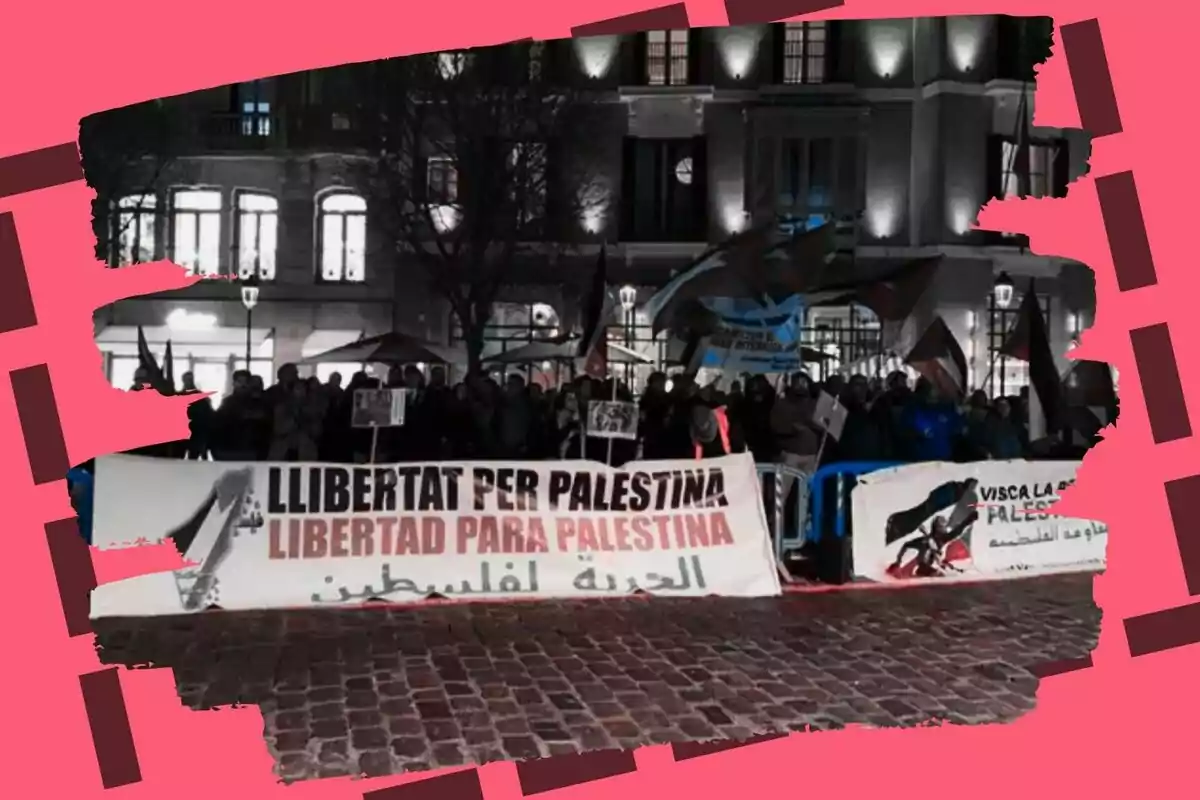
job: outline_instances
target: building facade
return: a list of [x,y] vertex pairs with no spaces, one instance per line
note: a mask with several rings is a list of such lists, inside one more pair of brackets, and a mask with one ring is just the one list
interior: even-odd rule
[[[600,245],[606,242],[611,279],[637,288],[641,301],[711,245],[763,218],[778,216],[798,227],[836,221],[840,248],[853,254],[854,269],[872,270],[935,253],[945,258],[935,290],[944,315],[966,350],[974,383],[1011,393],[1027,382],[1022,363],[992,362],[1031,278],[1046,310],[1053,348],[1062,353],[1092,319],[1095,302],[1091,270],[1073,261],[1030,253],[1022,237],[970,229],[981,205],[1017,193],[1016,145],[1032,112],[1033,71],[1021,21],[1004,16],[812,22],[603,36],[538,44],[538,78],[576,88],[602,109],[594,136],[604,202],[579,215],[571,253],[516,274],[495,310],[486,352],[496,352],[572,325]],[[250,369],[270,380],[275,368],[360,337],[396,328],[453,347],[458,331],[449,308],[371,221],[367,198],[354,186],[353,160],[367,158],[352,109],[343,106],[349,71],[333,68],[227,86],[170,99],[186,110],[195,142],[156,179],[155,189],[116,199],[110,221],[112,266],[166,257],[208,278],[183,291],[122,301],[97,313],[96,336],[114,385],[127,386],[136,363],[136,326],[143,325],[154,350],[172,341],[176,374],[191,369],[202,389],[220,391],[250,353]],[[1034,196],[1059,196],[1087,170],[1090,139],[1078,130],[1032,129],[1027,187]],[[862,308],[809,310],[804,339],[834,356],[824,370],[847,365],[873,353],[879,327]],[[609,333],[657,361],[663,351],[637,313],[629,311]],[[997,308],[991,289],[1000,275],[1010,276],[1017,290],[1008,308]],[[250,313],[242,306],[238,281],[253,275],[261,285],[259,302]],[[430,190],[444,191],[457,178],[432,159],[427,166]],[[469,69],[472,52],[439,55]],[[317,374],[357,368],[324,364]]]

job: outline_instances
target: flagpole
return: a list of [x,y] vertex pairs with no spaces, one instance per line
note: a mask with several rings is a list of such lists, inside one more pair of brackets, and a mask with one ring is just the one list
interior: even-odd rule
[[[614,439],[610,436],[607,443],[606,460],[606,465],[612,467]],[[617,402],[617,381],[614,373],[610,380],[612,384],[611,397],[611,402]]]

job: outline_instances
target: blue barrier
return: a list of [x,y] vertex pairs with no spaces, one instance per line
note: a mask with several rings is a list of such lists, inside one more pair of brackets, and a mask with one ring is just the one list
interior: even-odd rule
[[846,533],[846,502],[845,479],[847,475],[852,477],[901,465],[905,462],[884,462],[842,462],[819,467],[809,480],[808,493],[811,499],[811,509],[806,522],[805,540],[819,542],[824,532],[825,497],[824,492],[826,481],[832,478],[836,479],[838,483],[833,531],[836,538],[844,540]]
[[[764,496],[764,507],[768,514],[777,562],[782,564],[787,551],[801,549],[805,543],[809,477],[806,473],[787,465],[775,463],[756,464],[760,484],[760,488]],[[803,491],[797,491],[794,500],[797,523],[797,534],[787,538],[785,528],[787,496],[794,485]],[[766,482],[762,479],[771,477],[773,487],[771,507],[766,508]]]

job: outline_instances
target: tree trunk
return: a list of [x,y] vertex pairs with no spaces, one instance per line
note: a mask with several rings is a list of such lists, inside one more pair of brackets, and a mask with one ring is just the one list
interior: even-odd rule
[[468,374],[475,375],[482,373],[482,352],[484,345],[484,326],[474,324],[464,327],[464,341],[467,351],[467,360]]

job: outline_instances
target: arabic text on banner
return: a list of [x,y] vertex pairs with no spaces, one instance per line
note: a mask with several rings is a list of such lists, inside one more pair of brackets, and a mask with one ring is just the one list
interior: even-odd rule
[[140,616],[194,612],[215,605],[228,609],[348,605],[371,600],[406,602],[433,595],[479,599],[620,596],[640,591],[655,595],[769,597],[781,593],[752,457],[741,454],[703,461],[635,462],[620,470],[589,462],[515,462],[354,465],[172,461],[121,455],[98,460],[93,541],[100,549],[172,537],[192,565],[178,571],[141,576],[102,586],[92,593],[92,616]]
[[855,575],[882,582],[918,579],[951,580],[1097,570],[1105,566],[1107,527],[1103,523],[1060,516],[1048,510],[1073,481],[1080,462],[1016,460],[963,463],[933,462],[907,465],[861,476],[852,493],[852,550]]

